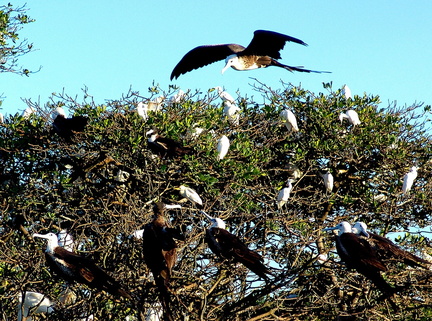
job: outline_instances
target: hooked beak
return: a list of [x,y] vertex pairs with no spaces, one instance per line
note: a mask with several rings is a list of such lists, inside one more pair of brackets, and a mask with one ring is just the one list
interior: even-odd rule
[[228,61],[225,66],[221,71],[222,75],[230,66],[231,68],[232,64],[230,61]]
[[207,217],[210,221],[214,218],[212,217],[205,212],[201,210],[200,213]]
[[32,236],[34,237],[32,238],[36,237],[45,239],[49,239],[48,238],[46,235],[34,233]]
[[181,205],[176,204],[172,205],[167,205],[166,203],[165,208],[168,209],[180,209],[182,208]]
[[337,227],[330,227],[328,228],[324,228],[323,231],[331,231],[336,230],[339,228]]

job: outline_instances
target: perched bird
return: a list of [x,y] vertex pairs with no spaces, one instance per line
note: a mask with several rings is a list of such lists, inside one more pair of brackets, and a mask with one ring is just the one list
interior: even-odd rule
[[223,135],[218,141],[217,148],[217,158],[218,160],[222,160],[226,155],[228,152],[230,146],[230,142],[227,136]]
[[147,111],[147,104],[146,104],[143,102],[139,102],[137,105],[137,114],[146,122],[149,118]]
[[372,281],[375,285],[378,288],[385,294],[390,295],[394,293],[395,289],[386,282],[380,274],[380,272],[385,272],[387,269],[383,262],[379,258],[375,250],[371,246],[367,240],[359,237],[355,234],[352,231],[351,225],[345,221],[332,228],[327,228],[324,230],[340,230],[336,238],[336,244],[337,252],[342,260],[346,265],[348,269],[354,269],[361,274]]
[[192,154],[194,152],[192,148],[185,147],[180,143],[172,139],[160,136],[157,129],[152,129],[146,132],[146,136],[149,136],[148,141],[148,146],[151,151],[161,157],[166,157],[170,158],[177,157],[188,154]]
[[341,122],[342,123],[344,119],[348,119],[349,123],[353,125],[353,126],[360,125],[361,123],[359,119],[358,113],[354,110],[349,110],[345,113],[340,113],[339,118],[339,119]]
[[285,108],[280,112],[279,117],[283,119],[287,128],[289,132],[298,132],[299,130],[296,118],[292,111],[288,110],[290,109]]
[[322,73],[319,71],[314,71],[297,67],[288,66],[280,63],[276,60],[281,58],[280,52],[284,47],[286,42],[293,42],[307,46],[302,40],[289,36],[275,32],[263,30],[258,30],[254,32],[254,36],[251,42],[246,48],[240,45],[236,44],[206,45],[197,47],[189,51],[180,61],[175,67],[171,74],[170,80],[177,78],[181,75],[193,70],[200,68],[217,61],[225,59],[226,64],[221,73],[230,67],[236,70],[250,70],[272,66],[280,67],[292,71]]
[[225,222],[221,219],[212,217],[203,211],[200,212],[209,219],[212,224],[209,229],[206,230],[206,236],[205,240],[212,252],[222,259],[232,260],[232,261],[241,263],[257,275],[267,281],[268,279],[268,274],[272,274],[270,270],[263,264],[264,261],[261,255],[256,252],[251,250],[235,235],[229,232],[225,228]]
[[28,119],[30,116],[31,115],[35,113],[37,111],[32,107],[30,106],[28,107],[23,111],[21,116],[25,119]]
[[291,191],[293,187],[292,184],[292,180],[290,179],[288,179],[287,184],[284,188],[282,188],[278,194],[277,199],[277,205],[279,209],[282,208],[283,205],[286,204],[290,196]]
[[374,233],[367,231],[367,225],[363,222],[356,222],[353,227],[352,230],[355,234],[365,238],[371,245],[375,250],[379,258],[384,262],[393,261],[402,262],[410,266],[415,267],[420,267],[428,269],[431,264],[432,263],[420,258],[415,255],[408,252],[399,247],[390,240],[384,237]]
[[44,313],[49,314],[54,312],[55,303],[48,298],[48,297],[41,293],[31,291],[27,291],[18,294],[18,307],[17,321],[31,321],[32,319],[31,315]]
[[82,132],[87,124],[88,118],[84,116],[74,116],[70,118],[66,118],[66,115],[62,107],[57,107],[53,114],[53,118],[54,120],[52,124],[54,131],[60,136],[66,139],[70,139],[76,132]]
[[78,282],[99,290],[104,290],[114,295],[119,295],[129,299],[131,299],[130,294],[123,289],[119,282],[109,275],[103,270],[91,259],[65,249],[59,246],[57,236],[53,233],[46,234],[33,234],[33,237],[43,238],[49,240],[45,251],[45,255],[47,262],[51,269],[68,282]]
[[235,103],[232,103],[228,101],[224,101],[224,106],[223,113],[224,117],[226,117],[231,124],[235,125],[239,125],[239,121],[240,117],[239,113],[240,109]]
[[167,100],[169,104],[179,103],[186,98],[186,94],[183,90],[179,89],[176,94],[173,95],[169,97],[168,98]]
[[417,172],[418,168],[419,167],[413,166],[410,170],[404,177],[402,189],[402,193],[404,194],[408,194],[410,191],[412,187],[413,183],[417,176]]
[[344,85],[343,89],[342,87],[342,92],[346,99],[352,98],[352,96],[350,88],[346,85]]
[[327,192],[330,193],[332,192],[334,184],[334,179],[333,175],[329,172],[326,173],[322,175],[324,182],[325,187]]
[[202,206],[202,200],[196,191],[191,188],[181,185],[180,187],[176,188],[175,189],[179,190],[179,194],[183,197],[194,203],[196,203]]
[[4,117],[2,113],[0,113],[0,124],[3,123],[4,123]]
[[166,205],[162,202],[158,202],[153,206],[154,217],[152,221],[144,226],[142,236],[144,260],[146,264],[152,273],[157,287],[159,291],[161,303],[164,311],[164,319],[169,321],[174,320],[172,314],[170,306],[171,300],[168,290],[173,268],[177,260],[177,245],[175,239],[184,240],[184,236],[176,229],[170,227],[165,217],[165,209],[182,208],[178,205]]
[[232,104],[235,104],[235,100],[232,95],[231,95],[227,92],[222,89],[222,87],[218,86],[217,86],[213,88],[218,90],[219,97],[225,102],[228,102]]

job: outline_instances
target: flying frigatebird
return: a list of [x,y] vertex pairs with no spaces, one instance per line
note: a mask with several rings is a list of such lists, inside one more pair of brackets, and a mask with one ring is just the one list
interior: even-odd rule
[[151,151],[161,157],[166,157],[171,158],[193,153],[194,152],[192,148],[182,146],[182,144],[172,139],[164,137],[159,134],[158,130],[154,128],[145,133],[148,138],[148,146]]
[[181,208],[181,205],[166,205],[162,202],[158,202],[153,206],[154,216],[153,221],[145,225],[142,234],[144,261],[151,271],[160,294],[160,298],[164,313],[165,320],[169,321],[173,320],[170,307],[171,301],[168,290],[173,268],[177,260],[177,245],[175,239],[184,240],[184,237],[179,230],[170,227],[165,217],[165,209]]
[[68,282],[72,283],[77,282],[99,290],[104,290],[113,295],[119,295],[129,299],[132,299],[130,294],[122,288],[119,282],[109,275],[97,265],[92,259],[84,257],[76,253],[67,250],[59,246],[57,235],[53,233],[46,234],[33,234],[33,237],[43,238],[49,240],[45,251],[45,255],[47,262],[51,269]]
[[427,269],[432,263],[425,260],[399,247],[390,240],[384,237],[374,233],[367,231],[367,225],[363,222],[356,222],[352,229],[353,233],[365,238],[371,245],[375,250],[382,261],[394,261],[403,262],[408,265],[414,267],[421,267]]
[[88,118],[84,116],[73,116],[70,118],[66,118],[66,115],[62,107],[57,107],[53,114],[53,118],[54,120],[52,124],[54,131],[60,136],[66,139],[70,139],[74,134],[76,132],[82,132],[87,124]]
[[222,259],[226,259],[241,263],[257,275],[267,281],[268,281],[268,274],[273,274],[263,263],[264,261],[261,255],[256,252],[251,250],[235,235],[234,235],[225,229],[225,222],[221,219],[212,217],[203,211],[199,211],[213,223],[210,228],[206,230],[206,236],[205,240],[212,252]]
[[222,73],[230,67],[238,71],[249,70],[271,66],[280,67],[291,71],[322,73],[321,71],[316,71],[285,65],[276,60],[281,58],[280,52],[284,47],[286,42],[294,42],[306,46],[308,45],[301,40],[293,37],[275,32],[263,30],[258,30],[254,32],[254,36],[251,42],[246,48],[237,44],[230,44],[208,45],[199,46],[189,51],[180,61],[173,70],[170,79],[178,78],[180,75],[205,66],[214,62],[225,59],[226,64],[222,71]]
[[336,226],[331,228],[327,228],[324,230],[340,230],[336,238],[336,245],[337,251],[342,261],[346,263],[347,268],[355,270],[369,279],[386,295],[391,295],[397,291],[386,282],[380,274],[380,272],[385,272],[387,269],[383,262],[379,258],[376,252],[366,240],[359,237],[355,234],[352,231],[351,225],[347,222],[343,221]]

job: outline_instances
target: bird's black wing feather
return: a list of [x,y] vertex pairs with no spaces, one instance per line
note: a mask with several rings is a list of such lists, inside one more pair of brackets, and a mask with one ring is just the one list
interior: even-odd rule
[[235,44],[221,44],[219,45],[210,45],[200,46],[193,49],[188,52],[180,61],[175,67],[172,72],[170,79],[178,78],[182,74],[184,74],[195,69],[200,68],[217,61],[224,59],[228,56],[242,51],[244,48],[243,46]]
[[301,40],[293,37],[275,32],[263,30],[258,30],[254,32],[254,36],[251,42],[247,47],[240,55],[250,55],[269,56],[275,59],[280,59],[281,57],[279,51],[283,49],[287,41],[296,43],[307,46],[307,44]]

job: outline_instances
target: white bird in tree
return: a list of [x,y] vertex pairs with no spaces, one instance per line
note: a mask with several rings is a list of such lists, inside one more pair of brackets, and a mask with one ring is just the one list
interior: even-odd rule
[[412,187],[413,183],[417,176],[417,172],[418,168],[419,167],[413,166],[410,170],[404,177],[402,189],[402,193],[404,194],[408,194]]
[[139,102],[137,105],[137,112],[140,117],[145,121],[147,121],[149,117],[148,118],[147,108],[147,104],[146,104],[143,102]]
[[0,124],[3,123],[4,123],[4,117],[2,113],[0,113]]
[[350,88],[346,85],[344,85],[343,89],[342,87],[342,92],[346,99],[352,98],[352,96]]
[[282,208],[283,205],[286,204],[290,196],[291,191],[293,187],[292,184],[292,180],[290,179],[288,179],[286,186],[287,187],[282,188],[279,193],[277,197],[277,205],[279,209]]
[[179,190],[180,195],[185,198],[194,203],[196,203],[202,206],[202,200],[196,191],[191,188],[182,185],[178,188],[174,188],[178,190]]
[[31,106],[27,107],[22,113],[22,117],[25,119],[28,119],[29,118],[31,114],[35,113],[37,111],[32,107]]
[[324,181],[325,187],[327,192],[331,193],[333,189],[334,183],[334,179],[333,175],[329,172],[326,173],[322,175]]
[[230,146],[230,142],[227,136],[223,135],[218,141],[217,147],[218,157],[217,155],[218,160],[222,160],[226,155],[228,151]]
[[232,95],[231,95],[227,92],[222,89],[222,87],[218,86],[217,86],[213,88],[218,90],[219,97],[224,101],[227,101],[233,104],[235,104],[235,100]]
[[355,110],[349,110],[345,113],[341,113],[339,116],[339,119],[341,122],[342,123],[344,119],[348,119],[349,122],[354,126],[361,124],[358,114]]
[[287,128],[289,132],[298,132],[299,130],[296,118],[293,112],[286,108],[280,112],[279,117],[284,121]]
[[31,321],[32,319],[31,315],[44,313],[49,314],[54,312],[54,303],[48,297],[41,293],[30,291],[26,291],[26,292],[18,294],[18,314],[17,321]]
[[179,103],[184,99],[186,95],[184,91],[180,89],[179,89],[176,94],[175,94],[171,96],[167,99],[169,104]]

